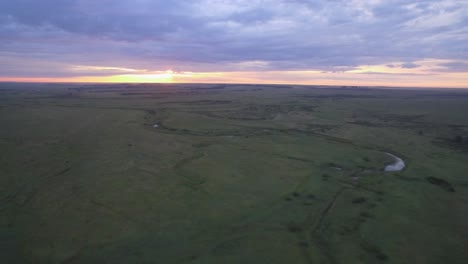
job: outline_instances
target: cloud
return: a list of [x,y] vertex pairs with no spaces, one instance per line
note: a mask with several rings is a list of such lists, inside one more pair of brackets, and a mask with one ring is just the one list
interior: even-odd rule
[[408,62],[406,63],[401,64],[401,68],[410,69],[416,68],[421,66],[411,62]]
[[[327,1],[287,0],[196,0],[192,1],[150,0],[17,0],[0,2],[0,60],[8,59],[12,66],[0,69],[0,76],[28,74],[39,75],[71,75],[84,73],[72,69],[75,65],[85,66],[141,69],[150,71],[165,70],[169,68],[185,71],[232,71],[247,70],[268,71],[288,70],[342,72],[364,65],[390,65],[410,70],[418,66],[414,62],[430,58],[454,61],[468,61],[466,45],[468,41],[468,2],[451,0],[444,1],[428,0],[409,1],[399,0],[346,1],[342,0]],[[45,61],[51,67],[45,68],[28,66]],[[446,65],[445,71],[459,71],[465,68]],[[95,74],[110,73],[94,69]]]
[[464,62],[456,61],[454,62],[442,63],[438,65],[442,67],[445,69],[439,69],[440,71],[451,72],[463,72],[468,73],[468,62]]

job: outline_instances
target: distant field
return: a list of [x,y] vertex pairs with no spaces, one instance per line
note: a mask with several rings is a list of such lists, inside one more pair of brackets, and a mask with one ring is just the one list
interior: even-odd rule
[[[468,89],[417,90],[271,85],[134,84],[93,85],[41,84],[0,84],[0,263],[7,263],[298,263],[468,263]],[[383,172],[383,168],[393,161],[385,152],[400,156],[408,166],[401,172]]]

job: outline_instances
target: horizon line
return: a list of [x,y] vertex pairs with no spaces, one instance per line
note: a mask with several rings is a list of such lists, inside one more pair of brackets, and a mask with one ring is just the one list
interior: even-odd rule
[[75,84],[77,85],[81,84],[90,85],[104,85],[115,84],[122,85],[120,84],[134,85],[143,84],[166,85],[180,85],[184,84],[203,85],[253,85],[276,86],[286,85],[291,86],[300,86],[307,87],[305,86],[324,87],[334,87],[350,89],[360,88],[379,89],[428,89],[432,90],[441,89],[464,90],[468,90],[468,86],[464,87],[453,87],[423,86],[402,86],[380,85],[376,85],[352,84],[348,85],[338,84],[312,84],[290,83],[272,83],[238,82],[148,82],[108,82],[100,81],[102,82],[76,81],[10,81],[6,81],[0,80],[0,84],[64,84],[71,85]]

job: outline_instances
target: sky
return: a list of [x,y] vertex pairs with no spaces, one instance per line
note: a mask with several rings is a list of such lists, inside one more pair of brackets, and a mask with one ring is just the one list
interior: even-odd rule
[[187,0],[0,0],[0,81],[59,82],[186,82],[209,83],[287,83],[294,84],[441,87],[468,87],[468,0],[309,0]]

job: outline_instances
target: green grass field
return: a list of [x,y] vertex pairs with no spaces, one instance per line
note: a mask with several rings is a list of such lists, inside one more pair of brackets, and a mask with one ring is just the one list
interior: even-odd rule
[[[270,85],[200,85],[144,84],[134,85],[0,84],[0,263],[7,263],[302,263],[468,263],[468,90],[418,90]],[[402,158],[408,166],[401,172],[384,172],[383,168],[393,160],[384,152],[390,152]]]

